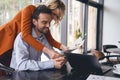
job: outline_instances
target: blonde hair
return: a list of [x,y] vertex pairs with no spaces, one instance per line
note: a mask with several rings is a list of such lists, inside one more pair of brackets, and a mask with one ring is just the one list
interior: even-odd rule
[[55,19],[55,24],[59,24],[59,23],[63,18],[63,17],[65,14],[65,4],[60,0],[49,0],[46,2],[46,6],[48,6],[48,8],[52,10],[59,9],[60,10],[60,14],[58,18],[57,19],[56,21]]

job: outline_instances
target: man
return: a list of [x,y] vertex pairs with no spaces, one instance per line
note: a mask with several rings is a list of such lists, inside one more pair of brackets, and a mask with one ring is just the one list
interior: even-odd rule
[[[54,59],[50,59],[47,61],[41,61],[41,56],[42,52],[43,51],[39,52],[31,46],[25,42],[22,38],[22,34],[20,33],[16,38],[14,43],[14,47],[13,51],[12,56],[10,67],[15,69],[16,70],[35,70],[33,71],[41,70],[45,69],[54,68],[60,69],[65,63],[66,61],[64,57],[59,57]],[[32,29],[32,33],[31,33],[33,37],[39,41],[47,47],[51,49],[53,49],[51,45],[48,42],[45,36],[45,35],[48,31],[50,26],[50,23],[52,19],[51,14],[52,13],[51,10],[44,5],[41,5],[37,7],[34,12],[33,15],[32,23],[33,23]]]

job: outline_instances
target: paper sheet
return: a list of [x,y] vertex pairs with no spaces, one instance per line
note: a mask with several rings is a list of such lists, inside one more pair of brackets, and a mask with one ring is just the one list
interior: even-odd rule
[[105,76],[96,75],[90,74],[88,78],[86,79],[89,80],[120,80],[120,78],[111,77]]

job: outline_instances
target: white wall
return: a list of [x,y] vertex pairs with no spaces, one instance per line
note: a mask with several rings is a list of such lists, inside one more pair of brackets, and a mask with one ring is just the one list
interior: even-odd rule
[[120,0],[104,0],[104,13],[103,28],[103,45],[106,44],[115,44],[119,46],[120,48],[120,44],[117,42],[120,41]]

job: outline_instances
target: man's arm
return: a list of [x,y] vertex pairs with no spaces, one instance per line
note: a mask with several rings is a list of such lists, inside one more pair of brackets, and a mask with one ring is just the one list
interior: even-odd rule
[[30,60],[29,47],[30,47],[27,43],[23,41],[20,35],[16,38],[15,42],[15,46],[14,47],[16,55],[15,58],[16,56],[16,62],[17,64],[16,69],[19,70],[41,70],[45,69],[54,68],[54,64],[53,60],[49,60],[49,61],[42,62],[39,60],[40,61],[36,60],[38,61],[31,59]]

